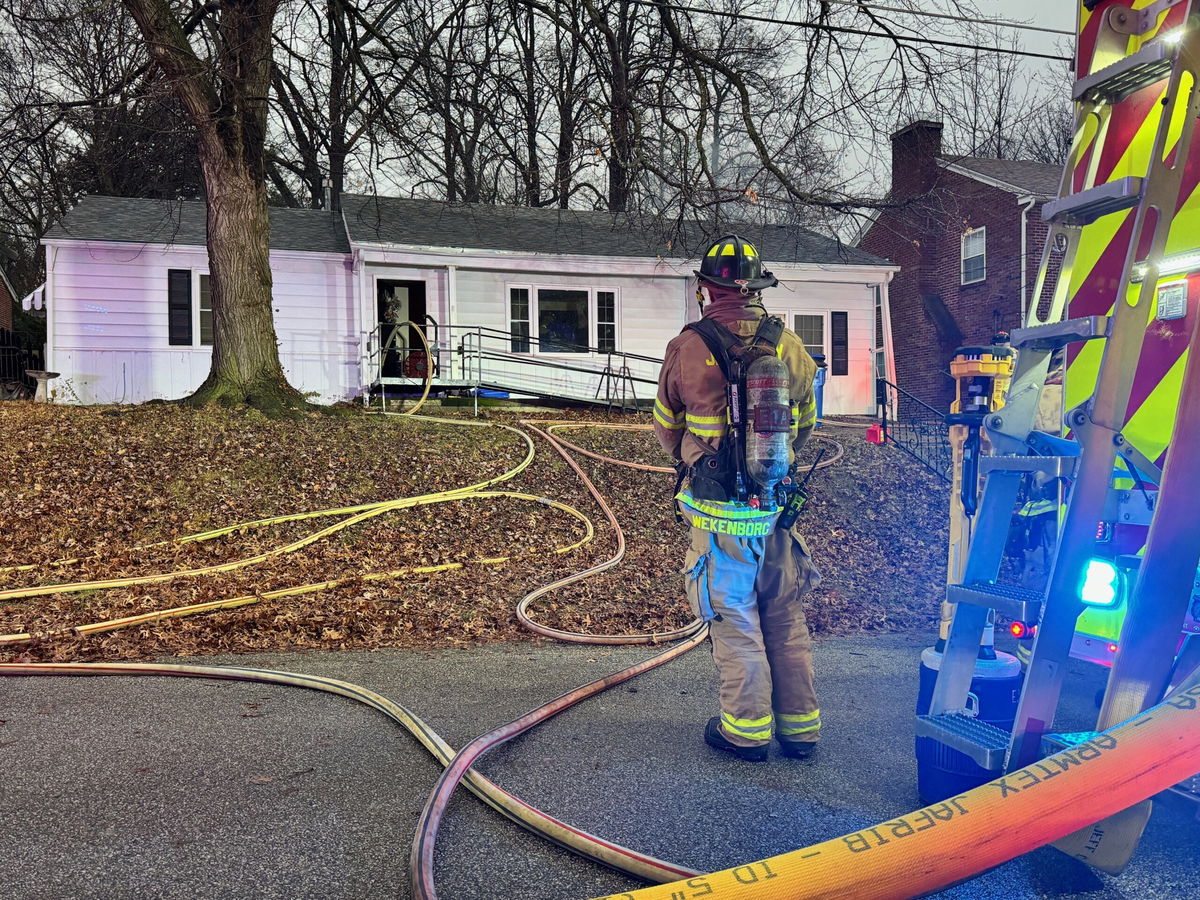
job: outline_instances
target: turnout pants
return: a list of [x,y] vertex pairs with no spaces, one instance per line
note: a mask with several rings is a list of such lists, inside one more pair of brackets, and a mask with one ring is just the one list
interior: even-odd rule
[[691,528],[691,546],[683,569],[690,606],[696,615],[710,622],[712,651],[720,679],[720,728],[729,742],[746,747],[766,744],[774,733],[780,741],[815,742],[820,734],[820,715],[814,688],[810,637],[800,597],[821,582],[801,538],[791,530],[777,530],[767,537],[737,537]]

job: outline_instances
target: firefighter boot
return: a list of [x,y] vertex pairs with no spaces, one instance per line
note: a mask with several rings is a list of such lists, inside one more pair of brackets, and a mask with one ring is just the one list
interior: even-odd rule
[[763,762],[767,760],[768,754],[768,745],[745,747],[736,745],[727,740],[721,733],[719,725],[719,718],[714,716],[708,720],[705,728],[704,739],[707,744],[716,749],[734,754],[740,759],[750,762]]
[[789,758],[798,759],[812,759],[816,752],[817,746],[816,742],[807,741],[803,742],[799,741],[788,741],[780,739],[779,741],[782,755]]

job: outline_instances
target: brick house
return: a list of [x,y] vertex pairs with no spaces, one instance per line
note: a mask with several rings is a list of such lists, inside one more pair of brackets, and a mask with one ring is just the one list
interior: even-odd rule
[[896,348],[895,367],[898,386],[938,409],[947,409],[954,396],[954,383],[948,375],[948,361],[957,346],[988,343],[996,331],[1018,327],[1031,300],[1048,229],[1040,214],[1043,203],[1057,196],[1062,167],[1030,161],[951,156],[941,153],[942,124],[919,120],[892,134],[892,184],[889,198],[902,205],[879,213],[859,241],[860,248],[901,266],[890,287],[891,328]]
[[7,276],[0,267],[0,329],[11,330],[13,326],[14,305],[18,298]]

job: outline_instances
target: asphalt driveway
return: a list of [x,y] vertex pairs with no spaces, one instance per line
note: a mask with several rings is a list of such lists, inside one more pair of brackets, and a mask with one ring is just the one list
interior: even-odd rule
[[[370,709],[337,697],[285,687],[184,678],[0,678],[0,857],[5,862],[4,895],[10,898],[408,898],[407,858],[415,821],[439,769],[416,740]],[[585,703],[484,758],[479,768],[511,791],[562,819],[629,846],[699,869],[723,868],[840,835],[916,808],[913,714],[922,634],[823,639],[815,651],[825,730],[818,761],[801,763],[776,756],[757,767],[711,751],[700,742],[700,727],[714,707],[714,671],[704,648]],[[567,689],[650,655],[645,649],[522,644],[457,651],[255,655],[179,662],[247,665],[326,675],[364,685],[413,709],[455,747]],[[438,884],[444,899],[515,898],[578,900],[637,887],[633,880],[567,853],[519,829],[464,793],[453,803],[438,844]],[[1200,898],[1197,870],[1200,824],[1191,803],[1171,796],[1160,800],[1132,866],[1119,877],[1100,875],[1046,847],[942,893],[950,898],[1052,898],[1098,900]],[[1068,682],[1059,728],[1086,729],[1103,674],[1077,663]]]

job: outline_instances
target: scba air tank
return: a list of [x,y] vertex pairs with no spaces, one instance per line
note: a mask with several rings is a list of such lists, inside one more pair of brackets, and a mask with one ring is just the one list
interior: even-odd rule
[[746,374],[746,470],[758,485],[769,490],[779,483],[789,472],[789,447],[791,435],[790,378],[786,365],[773,354],[759,357],[749,367]]

